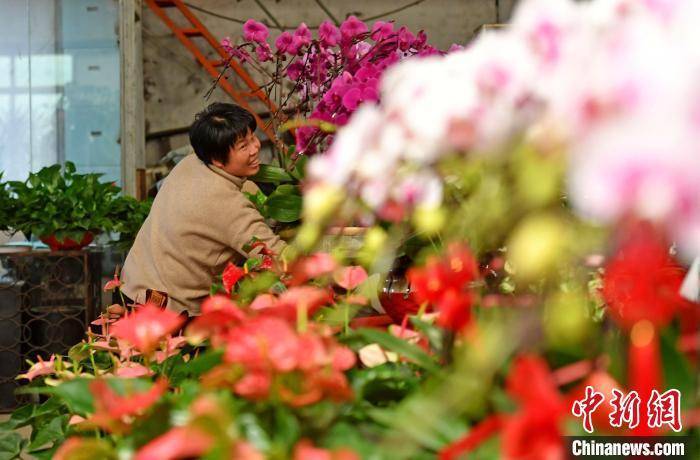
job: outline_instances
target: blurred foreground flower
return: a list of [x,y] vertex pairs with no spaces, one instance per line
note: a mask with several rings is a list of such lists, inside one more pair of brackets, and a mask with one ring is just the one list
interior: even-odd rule
[[155,350],[162,339],[175,332],[181,327],[185,320],[184,318],[171,310],[163,309],[151,304],[146,304],[136,308],[135,312],[130,314],[112,325],[112,336],[128,341],[142,353],[146,355],[151,353]]
[[[441,182],[433,167],[439,159],[455,152],[492,157],[512,150],[512,144],[528,138],[540,146],[555,146],[568,152],[568,198],[580,216],[610,225],[632,214],[662,224],[687,258],[700,254],[700,144],[698,107],[700,54],[692,44],[698,37],[696,24],[700,17],[700,6],[694,1],[663,2],[622,0],[575,2],[571,0],[522,0],[508,29],[484,33],[462,51],[399,63],[382,76],[380,104],[363,104],[341,130],[327,155],[313,158],[309,166],[310,192],[329,186],[345,188],[352,197],[362,200],[380,216],[387,205],[407,211],[431,201]],[[419,188],[419,193],[406,193],[406,181]],[[586,79],[580,80],[580,62],[586,62]]]
[[436,308],[439,313],[437,323],[441,326],[454,331],[458,331],[468,324],[471,318],[471,309],[474,295],[469,284],[478,278],[478,267],[475,259],[467,247],[459,244],[451,244],[443,258],[430,257],[423,268],[414,268],[410,269],[407,276],[412,285],[416,299],[420,302],[426,302]]

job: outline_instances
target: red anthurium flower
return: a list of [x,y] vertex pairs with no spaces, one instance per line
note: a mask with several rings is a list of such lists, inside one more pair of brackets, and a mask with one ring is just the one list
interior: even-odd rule
[[193,341],[198,342],[210,337],[214,337],[241,323],[246,318],[244,313],[232,300],[225,296],[221,295],[208,297],[202,304],[201,309],[201,314],[194,319],[186,328],[186,335]]
[[212,447],[214,440],[212,436],[201,430],[193,427],[175,427],[166,433],[154,439],[143,447],[136,453],[135,460],[171,460],[189,458],[199,458],[204,454]]
[[261,254],[267,256],[274,256],[275,252],[269,249],[267,245],[262,241],[257,240],[259,241],[255,241],[250,245],[251,249],[260,248],[261,248],[259,252]]
[[353,399],[353,392],[344,373],[339,371],[324,369],[319,369],[311,374],[309,381],[311,386],[315,386],[323,391],[324,395],[337,402],[346,401]]
[[120,287],[122,284],[118,277],[116,273],[115,272],[114,278],[106,283],[103,290],[106,292],[107,291],[113,290]]
[[112,327],[112,335],[125,340],[129,342],[143,354],[149,354],[156,349],[160,341],[180,328],[185,320],[183,317],[172,311],[160,308],[151,304],[146,304],[137,309],[136,312],[116,322]]
[[276,305],[278,301],[277,297],[272,294],[264,293],[259,295],[249,304],[248,308],[252,310],[258,310],[263,311],[267,309],[272,308]]
[[273,260],[271,256],[267,255],[266,255],[262,257],[262,259],[261,263],[259,266],[260,270],[269,270],[273,268]]
[[309,439],[302,439],[295,445],[293,455],[293,460],[360,460],[359,456],[351,450],[346,448],[342,448],[334,451],[315,447]]
[[292,277],[292,285],[298,285],[303,283],[310,279],[316,278],[331,273],[338,268],[338,264],[330,254],[326,253],[316,253],[301,259],[294,263],[290,270]]
[[245,271],[241,268],[229,262],[226,267],[223,273],[222,278],[223,286],[226,293],[230,294],[233,288],[238,281],[245,275]]
[[152,385],[150,389],[144,392],[121,396],[112,389],[103,378],[90,383],[90,390],[94,397],[95,413],[85,422],[90,425],[94,425],[111,432],[120,433],[128,431],[131,417],[143,414],[147,410],[157,401],[167,389],[167,380],[161,379]]
[[266,399],[269,395],[271,384],[271,374],[265,371],[259,371],[255,372],[250,372],[245,375],[234,384],[234,392],[246,398],[256,400],[261,400]]
[[296,322],[298,310],[305,309],[307,316],[311,316],[322,306],[332,302],[332,294],[329,290],[319,288],[312,286],[300,286],[291,288],[278,297],[266,293],[258,295],[254,301],[249,305],[249,309],[258,313],[284,319],[292,323]]
[[[277,389],[279,399],[290,406],[295,407],[302,407],[317,403],[324,397],[323,389],[309,378],[311,374],[295,374],[293,377],[295,385],[288,385],[280,384]],[[288,381],[287,384],[292,383]]]
[[129,361],[119,365],[116,370],[114,374],[118,377],[127,378],[134,378],[148,376],[153,374],[152,370],[141,364]]
[[298,368],[304,370],[311,370],[320,367],[330,367],[335,370],[342,371],[352,368],[356,362],[356,354],[349,348],[339,344],[329,337],[323,337],[316,333],[310,332],[299,336],[299,359]]
[[269,314],[284,318],[291,322],[296,321],[298,311],[305,311],[307,316],[311,316],[322,306],[332,302],[332,294],[330,290],[320,288],[313,286],[300,286],[291,288],[280,295],[274,309],[267,310]]
[[227,345],[225,356],[225,361],[229,363],[240,363],[250,370],[272,370],[280,372],[289,372],[297,366],[299,353],[299,342],[294,330],[288,323],[282,319],[269,316],[262,316],[249,319],[245,324],[231,330],[229,334],[230,339]]
[[343,371],[353,368],[356,363],[357,358],[355,354],[350,348],[341,345],[337,345],[331,350],[332,358],[332,366],[334,370]]
[[656,326],[662,326],[668,323],[685,302],[678,292],[685,274],[669,254],[669,246],[649,230],[642,228],[636,230],[629,238],[627,242],[607,264],[604,271],[602,294],[610,309],[611,317],[624,328],[631,329],[639,320],[647,320]]
[[37,356],[38,361],[30,367],[30,368],[27,372],[23,374],[17,375],[16,379],[26,378],[30,381],[37,377],[47,375],[53,374],[55,371],[55,367],[54,363],[55,359],[55,355],[52,355],[48,361],[44,361],[40,356]]
[[420,332],[410,329],[406,327],[407,319],[405,316],[405,323],[401,326],[393,324],[388,327],[388,331],[395,336],[420,347],[426,352],[431,353],[429,340],[425,335]]
[[559,393],[551,373],[545,361],[537,356],[525,355],[516,359],[507,381],[507,391],[520,405],[520,411],[504,417],[501,447],[503,458],[531,458],[564,459],[566,455],[560,426],[564,418],[568,413],[565,402]]
[[344,267],[338,270],[334,274],[334,281],[341,287],[347,290],[351,290],[355,288],[365,281],[368,276],[363,267],[359,266],[351,266],[349,267]]
[[187,342],[187,340],[184,336],[180,335],[175,337],[171,336],[166,337],[164,349],[156,351],[155,354],[156,362],[159,364],[163,362],[170,357],[177,355],[179,353],[179,349],[183,347]]
[[234,460],[265,460],[265,457],[251,444],[247,442],[243,441],[237,441],[233,447],[233,453],[231,459]]

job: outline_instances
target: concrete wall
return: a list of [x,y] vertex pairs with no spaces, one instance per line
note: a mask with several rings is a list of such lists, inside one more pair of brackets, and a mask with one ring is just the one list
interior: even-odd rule
[[[145,104],[146,134],[189,125],[194,114],[209,103],[217,100],[228,101],[229,97],[218,88],[206,102],[203,97],[212,82],[209,76],[154,14],[146,6],[142,15],[143,31],[144,84]],[[484,24],[507,21],[516,0],[426,0],[404,10],[381,17],[382,20],[395,20],[398,26],[405,25],[415,32],[424,28],[432,45],[445,49],[453,43],[466,43],[478,27]],[[295,27],[302,21],[315,26],[329,17],[314,0],[259,0],[283,26]],[[341,20],[351,14],[365,19],[414,3],[408,0],[322,0],[332,14]],[[244,20],[251,18],[271,24],[270,18],[254,0],[188,0],[188,4],[228,17]],[[243,32],[240,23],[195,10],[195,14],[215,36],[235,38]],[[147,142],[147,164],[152,165],[169,150],[189,144],[185,134]],[[279,30],[270,29],[273,36],[279,35]]]

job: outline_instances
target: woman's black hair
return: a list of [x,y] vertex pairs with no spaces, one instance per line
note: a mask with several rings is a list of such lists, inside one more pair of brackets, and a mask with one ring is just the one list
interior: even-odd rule
[[189,132],[190,142],[197,156],[206,164],[211,164],[215,159],[224,164],[228,161],[230,148],[239,140],[243,138],[250,132],[255,132],[257,125],[256,120],[250,112],[235,104],[215,102],[197,114]]

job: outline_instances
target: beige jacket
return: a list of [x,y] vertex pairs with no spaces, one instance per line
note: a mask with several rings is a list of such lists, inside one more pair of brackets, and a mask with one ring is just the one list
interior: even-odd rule
[[265,242],[269,248],[279,254],[286,244],[273,233],[254,206],[240,190],[246,179],[233,176],[212,165],[206,165],[193,154],[181,160],[165,180],[154,201],[151,211],[140,230],[128,255],[121,275],[122,292],[136,302],[144,302],[146,288],[166,292],[169,297],[168,308],[178,312],[185,310],[192,314],[199,314],[201,301],[209,294],[210,287],[229,261],[240,262],[249,255],[242,249],[254,236]]

